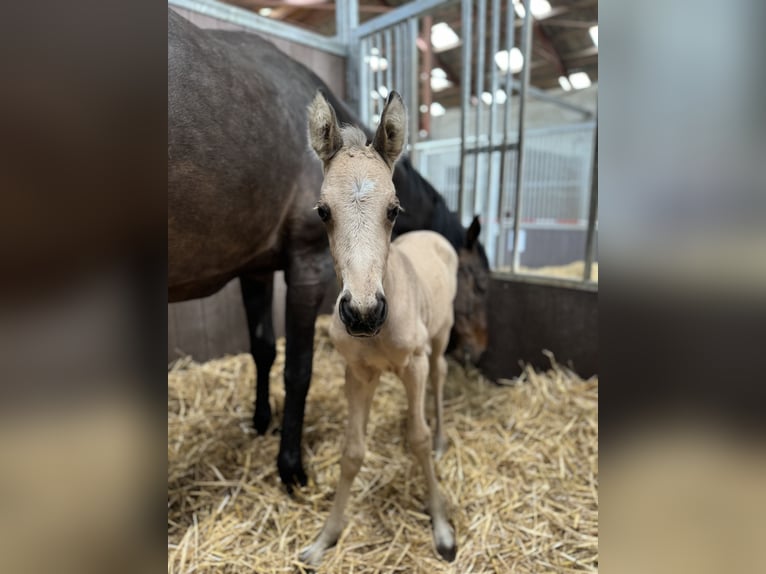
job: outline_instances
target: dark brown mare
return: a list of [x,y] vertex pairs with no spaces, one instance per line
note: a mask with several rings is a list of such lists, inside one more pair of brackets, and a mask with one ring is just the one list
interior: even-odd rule
[[[262,434],[270,424],[269,373],[276,355],[271,316],[273,272],[284,269],[287,287],[286,324],[285,400],[278,465],[280,478],[288,488],[307,482],[301,458],[301,439],[306,397],[312,373],[314,323],[319,305],[334,274],[325,229],[314,209],[322,183],[322,167],[306,143],[307,107],[317,90],[322,89],[336,110],[340,122],[358,124],[357,120],[316,75],[263,39],[249,33],[201,30],[169,9],[168,22],[168,301],[179,301],[212,295],[235,277],[240,279],[257,377],[254,426]],[[477,362],[486,345],[486,293],[489,273],[486,257],[478,240],[478,220],[466,231],[438,193],[403,159],[397,166],[393,179],[400,202],[406,211],[399,218],[393,235],[416,229],[433,229],[448,238],[459,254],[460,264],[452,347]]]

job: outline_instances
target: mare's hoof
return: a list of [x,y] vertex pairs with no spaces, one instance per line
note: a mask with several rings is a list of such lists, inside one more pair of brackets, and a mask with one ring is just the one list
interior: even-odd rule
[[292,494],[294,486],[305,486],[307,483],[307,477],[303,468],[300,455],[295,456],[291,453],[286,453],[280,452],[277,463],[280,477],[287,489],[288,493]]
[[256,406],[253,418],[253,425],[256,431],[260,435],[264,435],[269,426],[271,419],[271,409],[267,402],[265,407]]
[[453,562],[456,556],[457,548],[454,542],[450,545],[437,545],[437,551],[441,557],[445,560],[449,562]]

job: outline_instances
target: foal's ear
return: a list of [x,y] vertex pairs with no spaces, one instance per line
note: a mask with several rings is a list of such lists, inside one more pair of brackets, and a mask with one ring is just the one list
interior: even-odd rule
[[320,89],[308,108],[308,133],[311,146],[319,158],[326,164],[341,148],[343,143],[335,111]]
[[481,226],[478,214],[476,215],[473,220],[466,233],[466,239],[465,243],[467,249],[471,250],[477,241],[481,231]]
[[375,149],[392,169],[402,151],[407,135],[407,118],[406,109],[400,95],[395,91],[391,91],[389,95],[378,127],[372,144]]

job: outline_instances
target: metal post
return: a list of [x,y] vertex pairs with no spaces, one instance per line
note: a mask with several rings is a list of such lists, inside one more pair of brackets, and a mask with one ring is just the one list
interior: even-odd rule
[[358,74],[359,70],[359,59],[364,59],[359,49],[359,42],[355,42],[352,38],[352,30],[358,26],[358,0],[348,0],[336,4],[336,38],[344,47],[347,55],[346,76],[346,102],[353,108],[359,109],[363,95],[360,91],[361,78]]
[[370,42],[368,38],[361,38],[359,42],[359,53],[358,57],[359,77],[359,93],[358,109],[360,118],[363,125],[369,125],[370,119],[370,89],[369,82],[370,68],[368,60],[370,52]]
[[382,34],[378,33],[374,35],[375,41],[375,47],[377,48],[378,66],[375,72],[374,83],[373,90],[377,93],[376,102],[376,115],[381,116],[384,106],[385,101],[382,97],[379,89],[383,81],[383,72],[382,67],[383,57],[383,49]]
[[386,76],[385,84],[386,88],[389,92],[393,89],[392,84],[392,79],[394,63],[392,48],[392,34],[390,29],[388,29],[384,32],[385,42],[385,56],[388,63],[386,71]]
[[410,88],[408,98],[408,102],[410,117],[409,144],[410,142],[409,158],[414,166],[416,163],[416,151],[415,146],[418,140],[419,134],[419,110],[418,87],[418,79],[419,61],[417,44],[418,30],[418,18],[412,18],[408,20],[409,52],[409,74],[410,72],[409,84]]
[[465,178],[466,140],[468,133],[468,115],[471,87],[472,38],[472,6],[473,0],[462,0],[461,9],[462,27],[463,33],[462,56],[461,114],[460,171],[460,182],[458,194],[458,211],[459,217],[462,223],[464,216]]
[[[499,268],[504,264],[505,256],[505,244],[503,240],[503,227],[502,223],[504,218],[503,208],[507,190],[507,178],[505,166],[508,161],[508,129],[510,110],[512,106],[512,73],[509,65],[505,73],[504,89],[507,95],[506,101],[503,112],[503,149],[501,159],[499,180],[501,185],[497,205],[497,214],[499,225],[499,231],[497,241],[496,264]],[[515,39],[514,13],[513,0],[506,0],[506,12],[505,31],[506,43],[505,48],[509,54],[514,45]]]
[[421,116],[423,130],[430,136],[431,128],[430,115],[430,108],[432,101],[432,96],[430,82],[430,75],[432,67],[432,55],[431,32],[433,17],[429,14],[422,17],[422,38],[425,44],[425,47],[420,75],[420,84],[422,92],[422,101],[427,110]]
[[520,255],[519,248],[520,225],[523,190],[522,186],[524,171],[525,148],[524,144],[525,112],[528,85],[530,83],[532,23],[531,10],[527,7],[523,24],[522,39],[523,65],[519,97],[520,105],[519,110],[516,185],[516,190],[514,208],[514,221],[512,261],[512,273],[518,273]]
[[394,29],[394,45],[395,55],[394,78],[394,87],[399,93],[403,93],[403,55],[404,51],[402,35],[401,25],[396,25]]
[[[482,105],[481,95],[483,91],[485,67],[486,18],[486,0],[478,0],[478,5],[477,40],[478,44],[476,78],[476,91],[477,101],[475,119],[475,145],[478,146],[480,142],[481,127]],[[477,198],[479,197],[478,188],[478,182],[480,159],[480,154],[476,153],[474,157],[473,198],[473,215],[475,214],[478,204]]]
[[[487,247],[487,255],[491,266],[495,266],[496,239],[497,226],[496,219],[493,212],[498,191],[494,176],[495,152],[491,151],[488,154],[488,173],[486,191],[486,201],[482,203],[484,219],[483,231],[484,243]],[[496,141],[495,135],[496,94],[498,87],[497,67],[494,61],[494,56],[499,50],[500,22],[500,0],[492,0],[491,9],[491,21],[490,90],[492,97],[489,115],[489,141],[490,149],[495,145]]]
[[583,281],[592,281],[592,265],[594,257],[595,237],[595,226],[597,217],[598,203],[598,124],[596,121],[596,126],[594,132],[594,146],[592,164],[591,186],[589,207],[588,224],[586,239],[586,256]]

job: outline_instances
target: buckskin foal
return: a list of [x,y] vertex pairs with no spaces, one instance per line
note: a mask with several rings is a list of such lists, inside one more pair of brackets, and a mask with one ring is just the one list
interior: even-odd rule
[[455,559],[456,544],[436,478],[431,453],[431,434],[425,420],[425,387],[429,374],[436,399],[437,420],[433,443],[439,453],[446,447],[442,431],[442,389],[447,368],[444,356],[452,326],[458,259],[454,249],[442,236],[428,230],[408,233],[391,243],[392,228],[400,208],[392,180],[392,170],[405,142],[406,110],[398,93],[391,91],[372,144],[367,146],[365,134],[355,127],[339,127],[334,110],[320,92],[309,107],[309,140],[324,166],[324,181],[316,211],[324,221],[338,278],[342,286],[330,330],[331,341],[347,361],[345,387],[349,410],[345,444],[341,460],[341,475],[330,515],[316,541],[301,553],[300,559],[309,564],[318,565],[325,550],[336,543],[342,529],[343,516],[353,481],[361,466],[365,453],[364,438],[373,395],[383,370],[393,370],[404,383],[408,405],[408,442],[425,473],[435,548],[449,562]]

